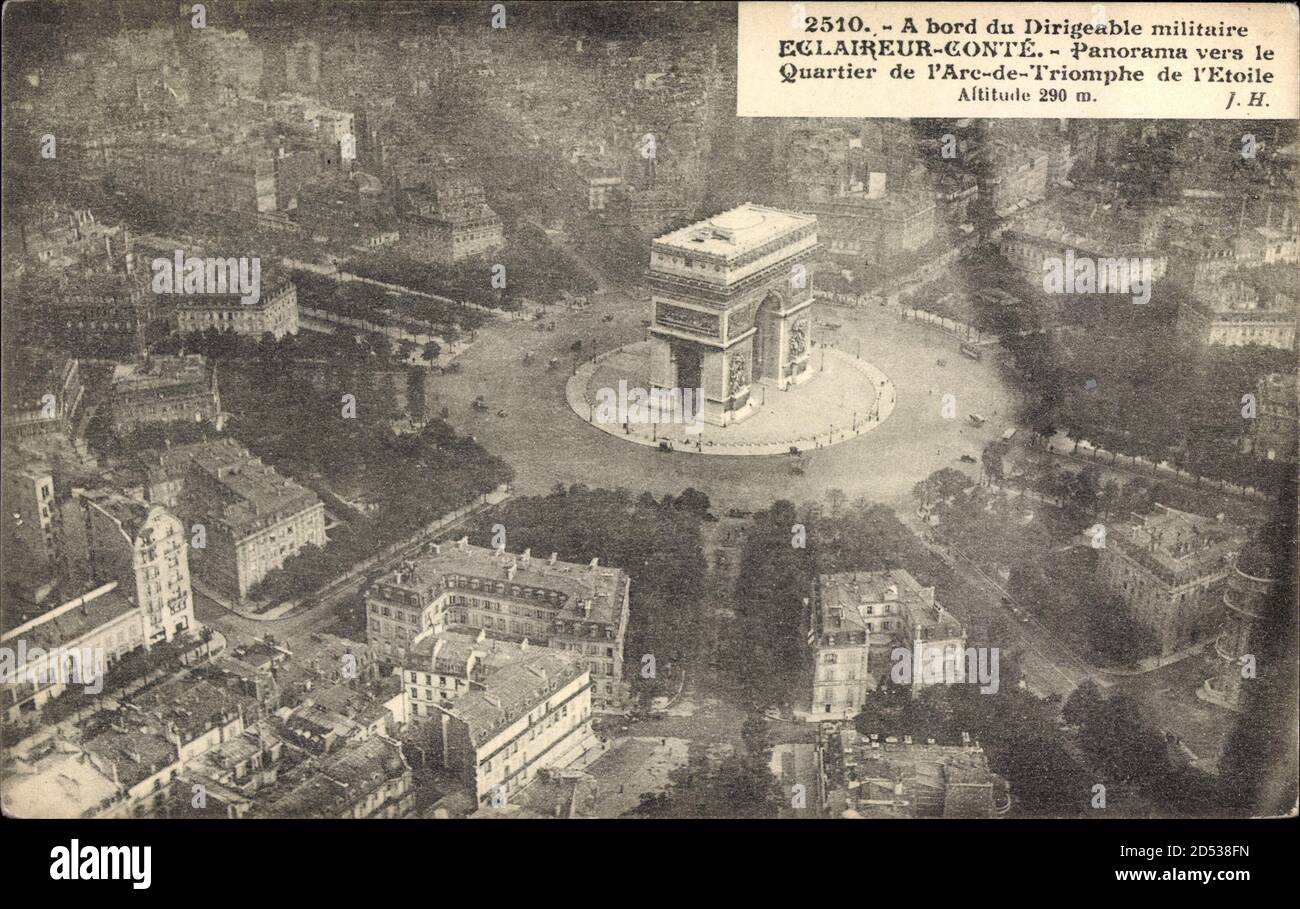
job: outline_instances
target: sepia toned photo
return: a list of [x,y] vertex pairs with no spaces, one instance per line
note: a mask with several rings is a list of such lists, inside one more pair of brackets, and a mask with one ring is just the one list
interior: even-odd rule
[[[985,820],[1294,818],[1297,808],[1296,475],[1300,240],[1294,14],[1285,33],[1219,5],[1202,17],[1188,4],[990,4],[1016,33],[969,4],[775,3],[32,0],[3,7],[3,400],[0,804],[7,819]],[[53,880],[113,876],[149,887],[148,852],[112,864],[98,843],[135,842],[127,824],[51,852]],[[919,116],[920,96],[962,116]]]

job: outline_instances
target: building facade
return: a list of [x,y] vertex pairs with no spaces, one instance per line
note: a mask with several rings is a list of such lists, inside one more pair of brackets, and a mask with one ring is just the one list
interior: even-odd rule
[[[916,690],[929,684],[962,682],[966,677],[965,632],[959,621],[935,601],[933,587],[923,587],[905,570],[818,575],[810,600],[808,640],[811,646],[813,669],[810,721],[850,719],[860,711],[867,696],[887,678]],[[907,659],[906,667],[898,667],[901,659]],[[907,656],[896,653],[901,648]]]
[[267,332],[278,339],[287,334],[297,334],[299,328],[296,286],[285,276],[265,287],[256,303],[243,304],[236,295],[203,296],[182,298],[176,308],[177,326],[182,335],[213,329],[259,338]]
[[48,466],[36,460],[3,470],[4,521],[6,530],[23,545],[25,555],[35,560],[43,568],[55,567],[59,563],[61,545],[60,510],[56,503],[53,476]]
[[1157,512],[1110,528],[1100,552],[1097,571],[1101,580],[1121,598],[1132,617],[1152,630],[1164,655],[1195,643],[1218,628],[1222,617],[1222,587],[1231,570],[1231,558],[1246,540],[1241,528],[1210,518],[1157,505]]
[[1232,709],[1239,708],[1243,681],[1254,676],[1251,654],[1258,643],[1252,644],[1252,636],[1256,625],[1264,615],[1277,578],[1268,550],[1266,539],[1257,538],[1243,548],[1233,559],[1232,570],[1223,586],[1222,600],[1223,621],[1215,643],[1215,652],[1221,661],[1221,672],[1205,682],[1202,691],[1202,698]]
[[38,712],[50,700],[76,684],[94,690],[97,676],[131,650],[146,646],[144,611],[119,591],[118,581],[108,581],[50,609],[28,608],[21,603],[9,602],[4,613],[4,630],[0,645],[15,652],[14,676],[0,683],[0,701],[6,721],[19,721]]
[[478,805],[499,807],[534,780],[542,770],[567,766],[595,744],[590,727],[592,712],[590,673],[582,661],[568,654],[532,648],[517,660],[489,674],[475,689],[447,704],[434,704],[429,727],[432,752],[444,768],[460,777]]
[[1257,387],[1257,413],[1251,427],[1250,450],[1259,458],[1266,460],[1295,460],[1300,432],[1298,413],[1300,406],[1300,385],[1295,374],[1274,373],[1260,378]]
[[624,642],[628,623],[630,579],[619,569],[600,567],[595,559],[587,566],[558,561],[555,553],[548,560],[534,559],[528,550],[519,555],[470,546],[466,538],[454,544],[429,544],[427,551],[378,581],[367,592],[367,641],[377,653],[406,666],[409,652],[427,631],[459,630],[505,640],[523,641],[578,656],[591,673],[592,699],[597,709],[615,709],[626,700],[623,679]]
[[158,465],[149,472],[149,499],[173,509],[184,518],[191,537],[199,531],[204,545],[192,547],[195,570],[200,577],[226,593],[243,599],[254,585],[307,545],[325,546],[324,505],[314,493],[278,473],[231,439],[174,447],[160,454]]
[[104,490],[76,491],[74,498],[79,507],[84,527],[64,528],[74,560],[85,567],[95,581],[118,581],[124,594],[133,600],[143,614],[146,645],[170,640],[194,626],[193,601],[188,557],[190,540],[180,520],[164,508]]
[[113,428],[116,433],[125,434],[145,425],[183,421],[208,421],[220,427],[221,404],[216,367],[208,365],[202,356],[190,354],[176,357],[156,356],[142,366],[129,365],[116,367],[112,381],[111,402]]

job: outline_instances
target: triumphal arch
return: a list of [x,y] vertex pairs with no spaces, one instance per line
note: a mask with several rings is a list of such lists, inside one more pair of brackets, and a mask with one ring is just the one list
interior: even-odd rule
[[670,392],[688,389],[703,391],[703,419],[713,425],[727,425],[752,414],[766,396],[767,388],[782,389],[810,378],[809,349],[813,296],[811,271],[807,264],[817,246],[816,217],[747,203],[660,237],[652,243],[648,280],[652,299],[649,376],[652,387]]

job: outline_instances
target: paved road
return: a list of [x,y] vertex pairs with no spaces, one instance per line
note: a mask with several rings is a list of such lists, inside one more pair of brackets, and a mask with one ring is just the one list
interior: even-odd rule
[[[238,615],[198,591],[194,590],[195,612],[200,621],[221,631],[232,646],[271,634],[282,640],[327,629],[341,617],[349,599],[364,588],[367,576],[376,571],[392,566],[425,544],[426,537],[412,541],[404,548],[380,564],[356,573],[348,580],[338,585],[321,598],[318,605],[274,620],[257,620]],[[447,525],[435,538],[443,538],[462,528],[469,519],[494,506],[487,505]]]
[[[461,373],[435,377],[428,384],[432,411],[447,405],[452,424],[516,467],[516,492],[524,495],[547,494],[556,483],[644,489],[660,497],[692,485],[705,491],[718,507],[756,509],[782,497],[796,502],[821,500],[828,489],[840,487],[851,500],[858,497],[906,508],[913,484],[943,466],[968,469],[957,460],[962,453],[977,456],[985,443],[999,436],[1016,403],[991,362],[972,362],[957,355],[958,341],[924,325],[903,321],[886,309],[838,310],[831,317],[842,328],[817,339],[857,354],[889,374],[897,389],[897,410],[882,426],[856,439],[807,455],[807,474],[792,477],[786,457],[701,457],[632,446],[592,428],[568,408],[564,387],[574,367],[573,343],[581,341],[580,359],[644,337],[648,305],[615,290],[581,311],[550,310],[544,320],[557,330],[540,332],[534,322],[493,323],[480,331],[477,343],[460,357]],[[940,408],[945,394],[954,395],[957,418],[944,419]],[[990,418],[982,429],[969,425],[964,415],[974,410]],[[469,403],[482,394],[490,407],[486,412],[472,412]],[[549,359],[558,358],[558,369],[547,370]],[[522,362],[526,351],[534,353],[531,363]]]
[[[977,610],[986,620],[1001,619],[1010,643],[1018,657],[1027,687],[1037,695],[1059,694],[1064,700],[1080,683],[1090,678],[1103,688],[1111,684],[1104,674],[1095,670],[1070,649],[1067,645],[1031,615],[1026,605],[1017,601],[996,581],[958,552],[926,542],[926,546],[985,596],[966,605]],[[1004,598],[1022,611],[1019,617],[1003,602]],[[992,640],[988,646],[1006,646]]]

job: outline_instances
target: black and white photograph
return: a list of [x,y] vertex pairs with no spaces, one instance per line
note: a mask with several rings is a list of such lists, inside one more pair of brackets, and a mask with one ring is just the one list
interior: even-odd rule
[[[195,820],[884,821],[941,835],[946,821],[1125,820],[1134,851],[1157,847],[1142,821],[1294,819],[1297,809],[1297,307],[1300,300],[1297,121],[1263,68],[1198,62],[1225,32],[1180,30],[1185,81],[1212,95],[1214,116],[1106,118],[1107,96],[1133,75],[1133,38],[1132,11],[1163,4],[999,4],[1035,36],[1066,16],[1095,23],[1062,36],[1062,66],[1104,67],[1038,81],[944,83],[993,43],[936,20],[947,4],[849,4],[864,20],[812,16],[771,54],[784,91],[821,89],[883,98],[908,65],[968,116],[738,116],[737,3],[31,0],[3,7],[3,472],[0,806],[15,836],[36,818],[78,822],[84,845],[50,842],[53,880],[115,875],[148,889],[147,859],[100,855],[99,842],[131,842],[131,827],[80,821],[153,819],[152,836],[197,836]],[[1250,868],[1247,852],[1209,827],[1190,839],[1227,868]],[[916,37],[870,20],[884,10],[915,18]],[[1181,870],[1212,864],[1163,844]],[[1100,113],[1059,116],[1065,97]],[[1113,868],[1149,866],[1114,847]]]

